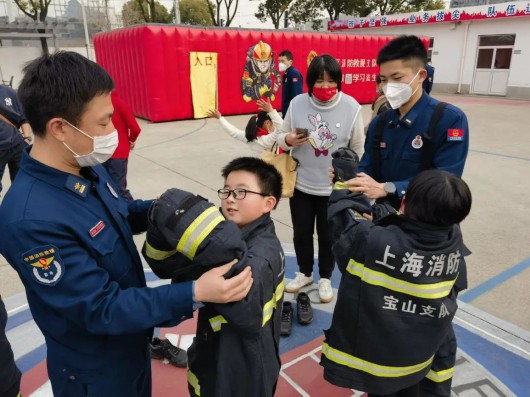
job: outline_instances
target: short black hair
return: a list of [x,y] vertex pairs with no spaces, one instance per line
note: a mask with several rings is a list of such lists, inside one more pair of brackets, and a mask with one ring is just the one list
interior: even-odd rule
[[467,216],[471,210],[472,198],[471,192],[467,184],[459,177],[446,171],[431,169],[420,173],[412,179],[406,192],[404,217],[414,219],[431,225],[440,226],[450,226],[462,222]]
[[61,117],[73,124],[78,125],[88,103],[96,96],[110,93],[114,87],[112,79],[106,71],[100,66],[81,55],[74,52],[58,51],[52,54],[44,54],[27,64],[24,68],[24,76],[18,90],[18,95],[23,106],[25,115],[29,122],[35,135],[43,137],[46,132],[46,125],[49,120],[55,117]]
[[387,43],[378,53],[377,61],[377,65],[381,65],[383,63],[396,60],[401,60],[405,62],[414,61],[418,63],[418,66],[424,68],[427,62],[427,51],[425,45],[417,36],[411,35],[406,36],[404,35],[396,38]]
[[258,127],[262,128],[265,121],[269,120],[272,121],[272,120],[266,111],[260,111],[255,115],[251,116],[249,120],[245,129],[245,136],[248,143],[257,139],[257,131]]
[[278,56],[281,57],[285,57],[290,61],[294,60],[293,59],[293,55],[291,51],[287,50],[282,50],[284,51],[280,52]]
[[282,177],[281,175],[274,166],[256,157],[239,157],[229,162],[222,170],[222,175],[225,181],[229,174],[235,171],[245,171],[256,175],[261,189],[261,193],[270,196],[274,196],[277,201],[275,209],[280,200],[282,191]]
[[331,79],[337,83],[337,90],[341,92],[342,72],[341,67],[336,59],[332,56],[328,54],[324,54],[314,57],[308,68],[306,80],[309,94],[311,95],[315,82],[323,77],[324,72],[327,72]]

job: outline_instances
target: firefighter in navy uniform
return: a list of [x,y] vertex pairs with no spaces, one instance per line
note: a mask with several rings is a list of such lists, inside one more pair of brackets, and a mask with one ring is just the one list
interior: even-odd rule
[[[141,260],[132,237],[146,230],[148,209],[152,201],[135,200],[129,203],[118,194],[118,189],[100,164],[111,156],[117,144],[117,135],[111,122],[112,108],[110,96],[113,86],[111,78],[101,67],[78,54],[70,52],[57,52],[52,55],[43,55],[27,65],[18,93],[35,136],[34,144],[24,152],[19,173],[0,207],[0,252],[18,273],[26,289],[27,299],[34,318],[46,340],[48,374],[55,397],[116,396],[138,396],[147,397],[151,395],[151,371],[148,345],[154,326],[172,326],[193,315],[194,299],[219,302],[231,301],[232,292],[213,297],[214,284],[225,286],[220,290],[236,292],[233,300],[240,300],[251,287],[251,275],[248,271],[230,280],[223,280],[222,274],[209,272],[195,282],[147,288]],[[245,278],[249,278],[239,287],[238,282]]]
[[283,78],[282,101],[282,115],[285,119],[291,100],[298,95],[302,94],[303,90],[303,78],[300,72],[293,65],[293,56],[292,52],[288,50],[284,50],[278,55],[279,65],[279,72],[285,72]]
[[[365,219],[362,214],[370,214],[370,203],[364,194],[352,194],[343,183],[337,181],[330,199],[328,214],[334,241],[333,252],[342,275],[331,327],[325,334],[321,362],[326,380],[337,386],[365,391],[371,396],[397,396],[404,397],[451,396],[450,385],[453,374],[456,345],[449,347],[449,355],[441,350],[452,331],[451,322],[457,309],[455,282],[466,266],[463,255],[464,247],[458,224],[468,215],[471,207],[471,194],[466,184],[458,177],[445,171],[427,170],[412,179],[402,208],[402,215],[390,214],[374,223]],[[445,371],[438,368],[439,364],[445,364]],[[438,365],[433,362],[437,354]]]

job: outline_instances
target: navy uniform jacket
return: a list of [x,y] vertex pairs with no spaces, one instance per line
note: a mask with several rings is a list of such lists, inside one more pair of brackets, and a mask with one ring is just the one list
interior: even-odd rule
[[247,244],[248,251],[244,263],[251,267],[254,281],[248,296],[241,301],[227,304],[207,304],[199,310],[196,338],[188,351],[188,384],[191,396],[212,397],[272,397],[274,393],[281,366],[279,352],[280,329],[284,284],[284,257],[281,245],[276,235],[273,222],[268,213],[241,229],[243,238]]
[[[387,119],[381,142],[381,179],[377,182],[393,182],[396,186],[397,197],[401,198],[405,192],[411,179],[419,173],[421,164],[421,148],[423,139],[427,135],[432,114],[439,101],[424,93],[420,99],[400,121],[398,110],[391,110],[374,118],[369,126],[365,143],[365,151],[359,166],[359,172],[364,172],[373,177],[373,150],[375,130],[380,116]],[[453,173],[458,176],[462,176],[469,146],[469,131],[467,117],[459,108],[449,104],[444,110],[435,130],[434,143],[434,156],[433,163],[435,168]]]
[[129,204],[116,194],[118,190],[102,167],[84,168],[85,177],[78,177],[47,166],[31,158],[27,148],[22,159],[20,171],[0,207],[0,252],[18,273],[25,287],[29,305],[35,320],[45,337],[48,351],[48,368],[50,378],[60,376],[74,377],[80,382],[103,382],[107,379],[126,378],[149,366],[150,362],[147,346],[154,326],[171,326],[193,315],[192,282],[147,289],[140,258],[131,235],[145,231],[147,224],[146,213],[151,201],[136,200]]
[[424,378],[436,375],[431,367],[435,353],[444,342],[457,308],[455,282],[465,271],[464,248],[459,226],[440,227],[429,225],[399,216],[389,216],[384,224],[378,226],[351,213],[369,205],[368,199],[362,194],[354,195],[346,190],[334,190],[329,201],[328,213],[334,244],[332,249],[342,276],[331,326],[325,333],[326,339],[323,343],[321,364],[324,368],[324,377],[331,383],[341,387],[352,388],[379,395],[391,394],[418,383]]
[[[15,90],[5,86],[0,85],[0,113],[16,126],[19,126],[27,122],[23,113],[23,109],[16,94]],[[0,119],[0,150],[7,150],[23,144],[23,138],[19,131]]]
[[303,78],[300,72],[293,66],[290,66],[286,71],[283,78],[282,99],[282,116],[285,117],[291,101],[292,99],[303,92]]

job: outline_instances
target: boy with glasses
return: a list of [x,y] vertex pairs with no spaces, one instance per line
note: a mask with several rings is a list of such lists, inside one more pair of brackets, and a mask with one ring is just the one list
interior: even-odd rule
[[[236,304],[216,305],[196,303],[200,305],[196,336],[188,352],[188,385],[191,396],[269,397],[274,394],[280,369],[279,343],[284,283],[284,257],[281,244],[276,235],[270,212],[276,207],[281,195],[282,185],[281,176],[274,167],[257,158],[251,157],[241,157],[233,160],[223,168],[222,175],[225,179],[224,187],[218,190],[218,195],[221,200],[220,214],[214,206],[198,196],[172,189],[161,196],[158,206],[150,215],[151,221],[158,229],[148,229],[147,240],[144,255],[155,273],[161,277],[177,282],[196,277],[214,257],[220,264],[223,259],[237,258],[238,262],[232,270],[238,271],[248,265],[252,270],[254,282],[246,298]],[[185,246],[195,246],[193,252],[185,250]],[[173,242],[164,247],[161,240]],[[168,224],[172,225],[171,231],[166,228]],[[192,241],[180,242],[185,238]]]

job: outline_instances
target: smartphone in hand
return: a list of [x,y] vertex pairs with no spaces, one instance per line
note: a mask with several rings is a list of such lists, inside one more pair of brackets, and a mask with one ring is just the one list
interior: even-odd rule
[[298,136],[300,137],[304,137],[304,138],[309,136],[309,130],[306,128],[295,128],[295,130]]

